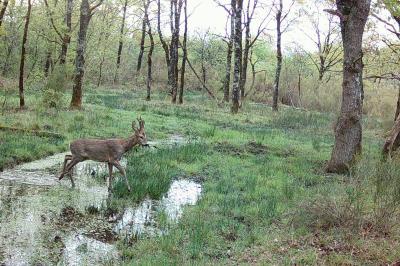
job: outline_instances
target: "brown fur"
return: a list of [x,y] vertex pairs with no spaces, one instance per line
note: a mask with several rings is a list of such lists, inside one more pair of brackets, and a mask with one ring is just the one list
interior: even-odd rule
[[[101,162],[107,162],[109,169],[109,191],[111,191],[112,177],[112,168],[116,167],[124,177],[129,191],[130,191],[130,186],[127,179],[125,171],[119,162],[124,154],[130,150],[135,146],[140,145],[147,145],[147,140],[144,128],[144,122],[142,119],[138,119],[140,128],[136,129],[133,122],[132,127],[134,131],[133,135],[125,139],[107,139],[103,140],[95,139],[81,139],[73,141],[70,145],[70,150],[73,155],[66,155],[65,158],[62,172],[59,177],[59,181],[68,173],[69,173],[77,163],[87,160],[91,160]],[[70,175],[71,182],[73,187],[75,186],[72,176]]]

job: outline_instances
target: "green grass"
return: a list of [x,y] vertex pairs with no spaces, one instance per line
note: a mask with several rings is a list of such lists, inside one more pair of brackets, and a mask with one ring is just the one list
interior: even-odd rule
[[0,123],[10,126],[45,129],[63,134],[67,140],[61,143],[54,143],[49,139],[27,136],[1,136],[0,140],[8,145],[1,146],[0,162],[29,160],[67,147],[68,141],[80,137],[103,137],[126,136],[131,135],[130,123],[140,114],[146,122],[146,132],[149,139],[164,139],[174,134],[181,134],[191,141],[188,145],[152,150],[139,149],[128,154],[127,174],[133,190],[130,194],[120,178],[114,186],[115,202],[120,205],[133,204],[146,197],[159,198],[167,191],[172,180],[180,176],[195,177],[203,183],[203,196],[196,206],[187,207],[179,223],[170,227],[168,235],[151,238],[136,239],[130,247],[125,241],[118,244],[126,264],[136,265],[219,264],[272,264],[294,265],[348,264],[365,265],[388,264],[400,258],[400,233],[396,222],[399,217],[398,202],[400,197],[398,179],[399,163],[384,164],[379,161],[379,149],[383,139],[376,137],[383,132],[378,123],[371,118],[366,119],[367,125],[364,134],[364,154],[350,176],[326,175],[323,170],[332,148],[333,140],[332,126],[335,120],[334,115],[308,111],[293,110],[284,107],[277,113],[273,113],[269,106],[246,104],[238,115],[230,115],[229,106],[218,107],[214,103],[198,93],[188,93],[185,104],[181,106],[172,106],[166,94],[155,94],[151,102],[144,101],[144,93],[119,90],[109,91],[100,89],[85,92],[85,110],[72,112],[65,109],[48,111],[40,109],[33,94],[27,96],[30,111],[22,112],[9,111],[0,118]]

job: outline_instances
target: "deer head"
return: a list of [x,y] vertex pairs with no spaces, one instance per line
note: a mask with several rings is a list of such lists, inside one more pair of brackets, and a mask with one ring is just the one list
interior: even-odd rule
[[137,119],[140,127],[136,127],[135,122],[134,120],[132,123],[132,128],[134,132],[134,135],[137,140],[138,144],[142,146],[147,146],[147,139],[144,128],[145,123],[143,119],[140,117]]

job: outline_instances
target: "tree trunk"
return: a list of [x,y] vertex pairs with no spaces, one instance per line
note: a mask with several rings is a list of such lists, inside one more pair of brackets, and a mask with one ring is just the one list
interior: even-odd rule
[[30,21],[31,9],[32,7],[31,0],[28,0],[28,9],[27,11],[25,23],[23,35],[21,53],[20,63],[19,84],[19,91],[20,105],[20,109],[22,109],[25,107],[24,92],[24,69],[26,53],[26,46],[28,34],[29,25]]
[[5,13],[6,10],[9,2],[8,0],[4,0],[2,3],[2,5],[0,11],[0,25],[1,27],[2,23]]
[[46,56],[46,60],[44,69],[45,77],[48,77],[50,70],[50,69],[52,65],[52,54],[50,50],[51,49],[49,49]]
[[231,4],[230,23],[230,30],[231,28],[230,35],[227,50],[226,64],[225,77],[223,86],[224,96],[224,101],[229,103],[230,78],[231,80],[232,59],[233,47],[235,28],[235,11],[234,9],[236,5],[235,4],[235,0],[231,0]]
[[67,53],[69,44],[70,44],[71,37],[70,35],[72,31],[72,22],[73,4],[73,0],[67,0],[65,22],[67,28],[67,32],[65,33],[64,34],[62,41],[61,53],[60,58],[60,65],[64,65],[66,62]]
[[75,74],[72,97],[70,105],[71,109],[80,109],[82,106],[82,85],[84,74],[85,61],[84,57],[86,48],[86,37],[89,24],[91,17],[91,12],[88,0],[82,0],[80,11],[80,26],[78,35],[76,55],[75,63],[76,67]]
[[142,60],[144,52],[144,48],[146,33],[146,28],[148,17],[148,6],[146,0],[143,0],[144,12],[142,23],[141,39],[140,44],[140,49],[138,57],[137,66],[137,70],[136,68],[137,73],[140,71],[142,63]]
[[235,8],[234,7],[235,13],[235,23],[234,46],[234,76],[233,81],[232,98],[232,102],[231,113],[237,113],[239,108],[240,94],[240,81],[242,62],[242,21],[241,16],[242,14],[243,0],[237,0]]
[[398,86],[398,95],[396,107],[395,117],[394,119],[396,122],[396,120],[400,113],[400,83]]
[[[321,82],[323,79],[325,72],[325,60],[324,56],[321,55],[319,56],[320,62],[320,66],[318,70],[319,72],[319,81]],[[322,53],[322,51],[320,51],[320,55]]]
[[166,62],[167,66],[168,76],[168,85],[171,85],[171,80],[172,80],[171,76],[170,63],[170,53],[168,45],[165,41],[162,34],[161,27],[161,5],[160,1],[162,0],[158,0],[157,3],[158,7],[157,14],[157,27],[159,38],[163,48],[165,55]]
[[396,150],[397,150],[400,145],[400,117],[399,115],[396,119],[394,124],[389,134],[389,135],[385,141],[383,148],[382,153],[384,159],[387,159],[387,157],[391,158],[391,153]]
[[114,82],[115,84],[118,80],[118,73],[121,61],[121,57],[123,46],[123,40],[125,24],[127,7],[128,0],[125,0],[123,8],[123,14],[120,32],[119,43],[117,55],[116,71],[114,77]]
[[337,122],[335,130],[335,143],[330,160],[327,166],[327,172],[342,173],[348,172],[350,166],[356,155],[361,152],[362,130],[361,120],[362,118],[363,94],[363,83],[362,79],[363,65],[362,59],[363,55],[362,50],[362,40],[364,29],[369,13],[371,0],[359,0],[351,1],[337,0],[336,2],[338,11],[340,15],[340,22],[344,53],[343,71],[342,96],[341,113]]
[[282,19],[281,21],[283,6],[282,0],[280,0],[279,3],[279,7],[277,11],[276,18],[277,44],[276,42],[277,48],[276,56],[277,60],[277,64],[274,83],[273,98],[273,104],[272,108],[274,111],[278,111],[278,107],[279,87],[280,77],[282,65],[282,61],[281,40],[281,36],[282,34],[281,29],[281,25]]
[[171,47],[170,53],[171,65],[171,78],[172,76],[171,89],[172,97],[171,102],[176,103],[177,94],[178,80],[178,66],[179,56],[178,52],[179,42],[180,20],[181,11],[183,0],[171,0],[171,34],[172,34],[170,47]]
[[241,97],[244,98],[245,94],[245,86],[247,78],[247,74],[248,62],[250,47],[251,38],[250,27],[252,17],[250,15],[250,2],[252,1],[248,1],[248,3],[246,13],[247,20],[245,24],[245,46],[243,51],[243,55],[242,68],[240,79],[240,85]]
[[183,95],[185,79],[186,62],[187,58],[187,33],[188,23],[187,4],[187,0],[184,0],[184,14],[185,18],[184,25],[184,31],[182,48],[183,52],[181,70],[179,93],[179,97],[178,102],[179,104],[183,104]]
[[299,104],[301,107],[301,73],[298,73],[298,82],[297,86],[298,88],[298,92]]
[[[150,101],[151,97],[151,93],[152,73],[152,56],[154,48],[154,40],[151,27],[150,21],[147,18],[148,33],[150,41],[150,48],[147,57],[147,95],[146,100]],[[149,5],[150,1],[151,0],[147,0],[147,5]]]

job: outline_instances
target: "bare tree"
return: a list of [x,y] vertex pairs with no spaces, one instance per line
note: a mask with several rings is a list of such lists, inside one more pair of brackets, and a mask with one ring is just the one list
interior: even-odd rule
[[8,0],[4,0],[1,2],[0,17],[0,25],[1,27],[2,23],[7,7],[9,2]]
[[361,124],[363,100],[363,64],[362,39],[370,8],[371,0],[358,0],[352,1],[336,0],[337,10],[326,10],[330,13],[336,15],[340,18],[340,24],[344,51],[343,68],[342,99],[341,112],[335,127],[335,142],[331,157],[326,169],[329,172],[342,173],[347,172],[356,155],[361,152],[362,128]]
[[[374,6],[374,8],[371,13],[373,17],[377,19],[381,24],[385,26],[386,30],[392,34],[381,33],[380,29],[377,29],[378,37],[379,35],[380,40],[384,43],[391,53],[391,56],[388,58],[380,58],[381,53],[377,53],[373,54],[377,57],[373,62],[373,68],[375,73],[367,77],[375,80],[376,81],[386,80],[389,81],[397,81],[399,89],[399,96],[397,100],[397,105],[394,120],[396,121],[397,117],[400,112],[400,43],[399,45],[400,37],[400,10],[396,9],[394,2],[386,1],[377,1]],[[378,12],[384,9],[391,13],[391,18],[386,18]],[[382,65],[377,67],[376,64],[378,62],[382,62]],[[392,38],[393,34],[397,39]],[[387,66],[391,66],[390,71]]]
[[116,69],[114,77],[114,83],[116,83],[118,79],[118,73],[121,61],[121,57],[123,46],[124,31],[125,27],[126,14],[127,10],[128,0],[125,0],[124,2],[123,9],[123,13],[121,25],[119,41],[118,49],[117,54],[117,58]]
[[183,3],[183,0],[170,0],[170,23],[171,33],[170,56],[170,60],[171,68],[170,66],[171,76],[171,88],[172,100],[171,98],[172,103],[176,103],[178,83],[178,66],[179,56],[178,52],[179,44],[180,22],[181,11]]
[[143,0],[143,12],[142,27],[141,32],[140,49],[138,57],[137,66],[137,67],[136,71],[139,72],[141,68],[143,55],[144,53],[145,45],[144,47],[145,42],[146,32],[146,28],[148,17],[148,4],[146,0]]
[[184,25],[184,31],[182,48],[183,52],[181,70],[180,82],[179,87],[179,96],[178,103],[181,104],[183,103],[183,95],[185,80],[186,63],[187,59],[187,39],[188,23],[187,4],[187,0],[184,0],[184,18],[185,16]]
[[56,26],[51,9],[50,8],[47,0],[44,0],[44,1],[50,21],[51,25],[59,38],[61,41],[61,47],[60,62],[59,60],[60,65],[64,65],[66,61],[66,59],[68,48],[69,45],[71,40],[72,24],[73,2],[73,0],[67,0],[66,3],[66,11],[64,21],[66,28],[62,30],[61,30]]
[[82,0],[80,11],[80,24],[77,43],[76,57],[75,62],[75,68],[76,66],[74,81],[72,97],[70,105],[70,108],[75,109],[80,109],[82,106],[82,83],[84,75],[85,67],[85,59],[84,59],[86,47],[86,40],[87,32],[91,17],[92,17],[96,8],[102,4],[103,0],[100,0],[98,3],[91,7],[89,4],[89,0]]
[[22,109],[25,107],[24,92],[24,70],[26,54],[26,46],[28,34],[29,24],[30,23],[31,11],[32,7],[31,0],[28,0],[28,7],[26,15],[25,23],[22,42],[21,53],[20,63],[19,82],[19,91],[20,109]]
[[243,0],[237,0],[234,7],[235,13],[235,23],[234,46],[234,75],[233,80],[232,99],[232,103],[231,112],[235,114],[238,112],[239,107],[240,103],[239,104],[240,98],[240,80],[242,64],[242,16]]
[[[226,102],[229,102],[229,95],[231,75],[232,63],[233,44],[234,40],[235,22],[235,18],[234,16],[235,12],[234,7],[235,9],[236,3],[235,5],[236,0],[231,0],[229,7],[221,3],[217,0],[215,0],[218,6],[222,7],[228,13],[227,21],[225,29],[226,33],[222,39],[227,45],[226,63],[225,74],[223,81],[223,88],[224,96],[223,100]],[[228,31],[228,23],[229,25],[229,34]]]
[[245,37],[243,53],[242,69],[241,73],[240,82],[240,89],[242,99],[245,95],[245,87],[247,79],[247,73],[249,58],[249,54],[250,50],[263,32],[265,28],[265,22],[271,13],[272,9],[267,13],[266,13],[264,17],[259,24],[256,32],[254,36],[251,35],[251,29],[254,18],[255,13],[258,8],[262,7],[258,0],[248,0],[244,18],[245,18],[244,25],[245,33]]
[[[318,60],[316,60],[313,54],[305,51],[313,64],[317,68],[319,81],[323,80],[325,74],[342,61],[342,50],[339,44],[339,30],[333,19],[335,17],[332,15],[324,16],[321,12],[317,0],[316,5],[317,6],[316,11],[311,13],[306,10],[306,14],[309,20],[314,31],[313,37],[305,33],[316,46],[318,50]],[[327,17],[327,28],[323,29],[320,19]]]
[[[151,97],[151,93],[152,73],[152,56],[154,48],[154,40],[151,26],[150,21],[151,20],[147,19],[147,23],[148,31],[147,31],[150,41],[150,47],[147,56],[147,80],[146,84],[147,86],[147,95],[146,100],[150,101]],[[147,6],[151,5],[150,4],[150,0],[147,0]]]
[[161,28],[161,0],[157,0],[157,7],[158,5],[157,14],[157,27],[159,38],[163,48],[165,55],[166,62],[167,66],[168,76],[168,84],[171,85],[171,80],[170,59],[170,54],[169,47],[167,43],[164,39]]
[[[275,8],[276,32],[276,49],[277,47],[276,56],[277,62],[274,82],[273,95],[273,104],[272,109],[277,112],[278,108],[278,103],[279,93],[280,77],[282,66],[282,58],[283,60],[281,42],[282,38],[282,34],[285,33],[288,28],[295,19],[289,20],[288,21],[288,17],[295,1],[291,1],[291,3],[288,7],[287,11],[284,12],[283,0],[279,0]],[[285,20],[286,22],[284,26]]]

